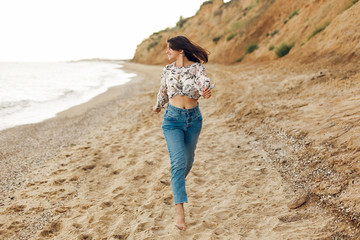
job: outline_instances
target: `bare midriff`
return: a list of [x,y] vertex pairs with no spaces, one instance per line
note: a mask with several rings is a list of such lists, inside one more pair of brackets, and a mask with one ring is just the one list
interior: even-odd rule
[[198,103],[198,100],[193,99],[186,96],[177,95],[173,97],[169,100],[169,103],[173,106],[178,107],[176,108],[186,109],[190,109],[196,107]]

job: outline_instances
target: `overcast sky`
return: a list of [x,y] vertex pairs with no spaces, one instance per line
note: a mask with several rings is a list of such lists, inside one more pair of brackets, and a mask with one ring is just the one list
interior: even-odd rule
[[132,58],[137,45],[154,32],[174,26],[181,16],[189,17],[195,14],[205,0],[185,0],[179,1],[165,0],[49,0],[0,0],[0,61],[58,61],[75,60],[87,58],[94,58],[127,59]]

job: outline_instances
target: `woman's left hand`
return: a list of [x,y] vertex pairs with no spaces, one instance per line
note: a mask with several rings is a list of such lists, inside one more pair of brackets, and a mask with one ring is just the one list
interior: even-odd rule
[[208,87],[202,90],[202,96],[207,99],[211,97],[211,91],[212,90],[208,89]]

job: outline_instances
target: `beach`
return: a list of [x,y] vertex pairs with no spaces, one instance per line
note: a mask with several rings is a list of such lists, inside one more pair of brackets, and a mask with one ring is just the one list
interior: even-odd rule
[[[0,235],[2,239],[325,239],[360,236],[349,216],[339,210],[339,205],[357,206],[356,192],[358,181],[349,184],[354,175],[338,174],[342,165],[338,162],[329,163],[321,160],[337,156],[336,146],[346,143],[356,157],[358,138],[353,138],[352,142],[345,141],[356,133],[359,126],[357,122],[360,99],[353,91],[358,85],[359,74],[352,65],[328,68],[320,63],[316,66],[296,66],[289,68],[282,60],[272,64],[206,65],[209,77],[216,86],[210,99],[200,99],[199,104],[204,118],[202,130],[197,147],[194,165],[187,179],[188,203],[184,205],[188,229],[184,232],[178,231],[174,224],[175,208],[173,202],[170,181],[170,161],[161,128],[163,110],[159,115],[152,112],[160,82],[161,66],[125,62],[122,71],[138,74],[131,81],[123,85],[114,87],[84,104],[71,108],[44,122],[20,126],[2,131],[0,135],[0,174],[1,178],[0,221]],[[359,169],[355,165],[348,168],[355,172]],[[357,211],[355,206],[349,213]]]

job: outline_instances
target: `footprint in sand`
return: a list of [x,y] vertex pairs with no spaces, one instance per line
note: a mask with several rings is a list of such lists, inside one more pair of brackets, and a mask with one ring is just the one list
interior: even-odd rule
[[120,240],[124,239],[128,239],[126,238],[130,235],[127,233],[123,233],[119,234],[115,234],[111,236],[115,239],[122,239]]
[[64,213],[70,210],[72,208],[68,207],[60,206],[62,207],[59,207],[56,209],[55,210],[56,213]]
[[139,188],[138,191],[138,193],[143,194],[144,194],[149,190],[146,188]]
[[154,208],[154,206],[155,204],[151,202],[150,203],[146,203],[140,207],[142,207],[142,209],[150,209]]
[[113,165],[111,164],[104,164],[103,167],[108,168],[109,168]]
[[144,223],[139,223],[136,228],[135,231],[137,232],[141,232],[148,229],[153,224],[146,222],[142,222]]
[[66,158],[68,158],[72,156],[72,153],[65,153],[63,156]]
[[195,178],[194,181],[196,184],[201,186],[202,185],[206,182],[204,179],[200,178]]
[[122,169],[118,169],[112,172],[113,175],[117,175],[120,174],[121,170]]
[[49,227],[41,232],[40,235],[42,237],[53,237],[57,235],[57,234],[62,228],[61,222],[54,222],[52,223],[51,223]]
[[170,186],[170,182],[165,180],[160,180],[160,184],[161,183],[167,186]]
[[210,207],[208,206],[195,206],[191,208],[191,212],[195,214],[199,214],[199,215],[208,211]]
[[17,232],[25,227],[25,225],[19,221],[14,221],[14,223],[13,221],[7,229],[12,231]]
[[122,192],[123,188],[123,187],[120,186],[116,188],[112,191],[113,194],[117,194],[113,197],[111,197],[115,200],[119,200],[118,199],[123,197],[126,195]]
[[109,201],[108,201],[101,203],[100,207],[105,208],[107,208],[113,205],[113,202]]
[[118,192],[123,190],[123,188],[124,187],[120,186],[116,188],[111,192],[114,194],[118,193]]
[[145,160],[145,163],[148,165],[153,165],[155,164],[151,161],[147,160]]
[[81,209],[86,210],[93,206],[94,205],[90,205],[88,204],[86,205],[81,205]]
[[62,185],[66,180],[67,179],[56,179],[58,180],[54,180],[52,184],[56,186]]
[[214,214],[218,219],[225,220],[229,218],[233,215],[229,210],[225,210],[221,211],[215,212],[215,214]]
[[32,182],[28,183],[27,183],[25,187],[30,187],[35,185],[35,183],[30,183]]
[[51,173],[51,175],[56,175],[62,172],[67,171],[67,169],[59,169]]
[[142,179],[146,178],[146,175],[138,175],[134,177],[133,180],[137,181]]
[[83,167],[82,166],[82,170],[84,170],[85,171],[94,169],[96,166],[96,164],[90,164],[92,165],[87,165]]
[[109,224],[113,222],[114,218],[110,216],[113,214],[113,211],[109,211],[107,212],[102,216],[100,217],[98,222],[104,224]]
[[113,197],[114,200],[118,200],[118,199],[123,197],[126,195],[124,193],[120,193]]
[[72,225],[73,227],[78,229],[82,228],[82,225],[77,223],[73,223]]
[[42,207],[34,207],[32,208],[31,209],[30,207],[29,212],[39,213],[44,211],[46,209]]
[[163,202],[168,205],[172,205],[173,201],[173,200],[172,196],[168,196],[163,198]]
[[120,151],[122,147],[121,145],[112,145],[111,148],[111,153],[115,153]]
[[170,184],[169,182],[162,180],[158,181],[156,181],[152,186],[152,191],[157,192],[159,192],[165,188],[167,188]]
[[205,228],[212,229],[216,228],[217,225],[216,222],[209,221],[203,220],[201,224],[201,226]]
[[130,160],[127,164],[128,168],[130,166],[134,166],[137,162],[134,160]]
[[80,240],[92,240],[93,238],[91,234],[82,234],[77,238]]
[[78,181],[79,180],[79,176],[74,176],[69,180],[72,181]]

